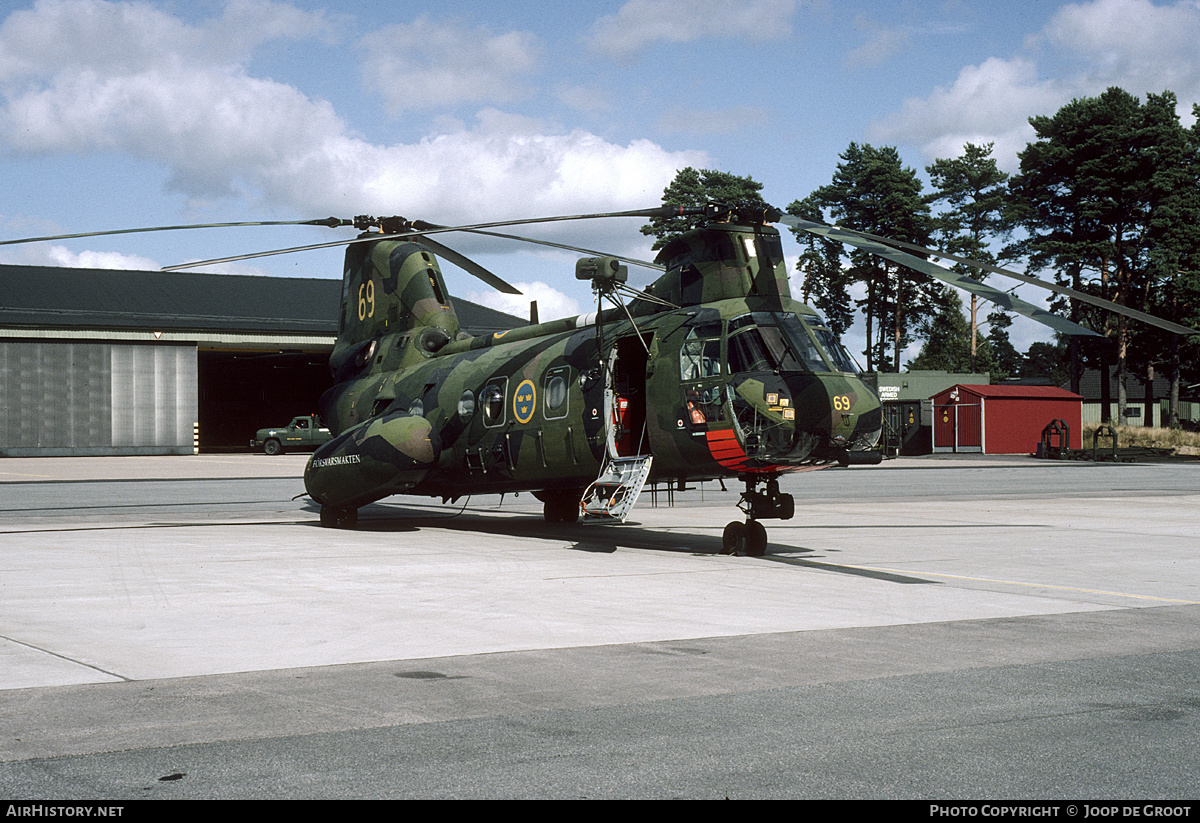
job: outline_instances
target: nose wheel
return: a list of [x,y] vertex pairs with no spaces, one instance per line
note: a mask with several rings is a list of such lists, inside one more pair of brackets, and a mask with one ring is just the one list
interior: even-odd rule
[[746,515],[746,522],[733,521],[727,524],[722,535],[723,552],[727,554],[743,554],[754,557],[765,556],[767,544],[766,529],[759,520],[766,519],[790,519],[794,514],[794,499],[792,495],[780,492],[776,477],[765,479],[766,487],[764,491],[757,491],[756,487],[765,478],[751,475],[742,478],[746,485],[746,491],[742,494],[738,506]]
[[723,552],[727,554],[743,554],[753,557],[760,557],[765,555],[767,543],[767,537],[765,528],[758,520],[749,520],[745,522],[732,521],[725,527],[722,537]]

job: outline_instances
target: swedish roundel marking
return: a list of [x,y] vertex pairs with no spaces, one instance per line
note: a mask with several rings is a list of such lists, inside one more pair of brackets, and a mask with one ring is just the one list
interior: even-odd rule
[[514,394],[513,407],[514,415],[517,421],[522,424],[528,423],[532,419],[536,405],[536,392],[533,382],[527,379],[518,386]]

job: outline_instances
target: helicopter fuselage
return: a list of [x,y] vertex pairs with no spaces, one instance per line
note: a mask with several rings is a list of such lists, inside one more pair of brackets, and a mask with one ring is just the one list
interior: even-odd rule
[[[654,455],[650,482],[695,480],[758,474],[769,476],[835,462],[849,450],[873,447],[882,421],[878,397],[852,370],[844,353],[827,351],[828,333],[814,312],[789,298],[727,300],[655,314],[638,322],[573,318],[445,344],[413,365],[341,381],[321,399],[322,418],[338,435],[314,455],[304,475],[311,495],[324,506],[355,507],[397,493],[454,498],[469,494],[582,489],[595,479],[606,456]],[[419,346],[414,334],[405,345]]]

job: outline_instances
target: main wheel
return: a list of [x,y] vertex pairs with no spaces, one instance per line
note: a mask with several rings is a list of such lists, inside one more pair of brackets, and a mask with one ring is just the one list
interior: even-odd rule
[[727,524],[723,532],[722,538],[723,554],[734,554],[745,549],[746,537],[746,524],[738,521],[733,521]]
[[580,516],[580,505],[578,499],[572,498],[563,501],[559,516],[560,521],[564,523],[571,524],[576,523]]
[[767,538],[765,528],[759,521],[753,520],[745,523],[745,551],[748,556],[755,557],[761,557],[765,555],[767,543]]
[[544,519],[549,522],[576,523],[579,517],[579,502],[573,497],[562,496],[564,497],[553,497],[545,501],[543,507]]
[[269,439],[264,444],[264,451],[266,455],[272,456],[281,454],[283,450],[280,441],[273,439]]
[[569,524],[577,522],[580,516],[580,500],[585,490],[547,490],[536,494],[543,503],[543,515],[546,522],[556,523],[560,522]]

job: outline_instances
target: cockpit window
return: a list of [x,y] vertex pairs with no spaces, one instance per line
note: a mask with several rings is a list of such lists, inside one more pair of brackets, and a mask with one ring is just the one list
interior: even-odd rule
[[807,318],[807,323],[819,343],[824,349],[829,360],[834,369],[838,371],[852,373],[860,373],[861,369],[833,332],[826,326],[822,318],[818,315]]
[[799,316],[791,312],[754,312],[729,320],[729,369],[733,372],[784,370],[791,371],[824,372],[833,371],[857,373],[861,370],[818,315]]
[[719,375],[721,368],[721,322],[700,324],[691,328],[681,351],[681,378],[686,381],[700,380]]
[[781,325],[786,331],[788,336],[800,358],[811,371],[816,372],[826,371],[828,367],[819,347],[807,332],[802,322],[795,313],[788,312],[779,315]]
[[817,347],[804,329],[794,313],[755,312],[730,320],[729,361],[732,372],[777,370],[808,372],[825,372],[828,368]]
[[774,359],[757,328],[751,328],[730,337],[730,371],[736,374],[740,372],[772,372],[779,368],[779,361]]

